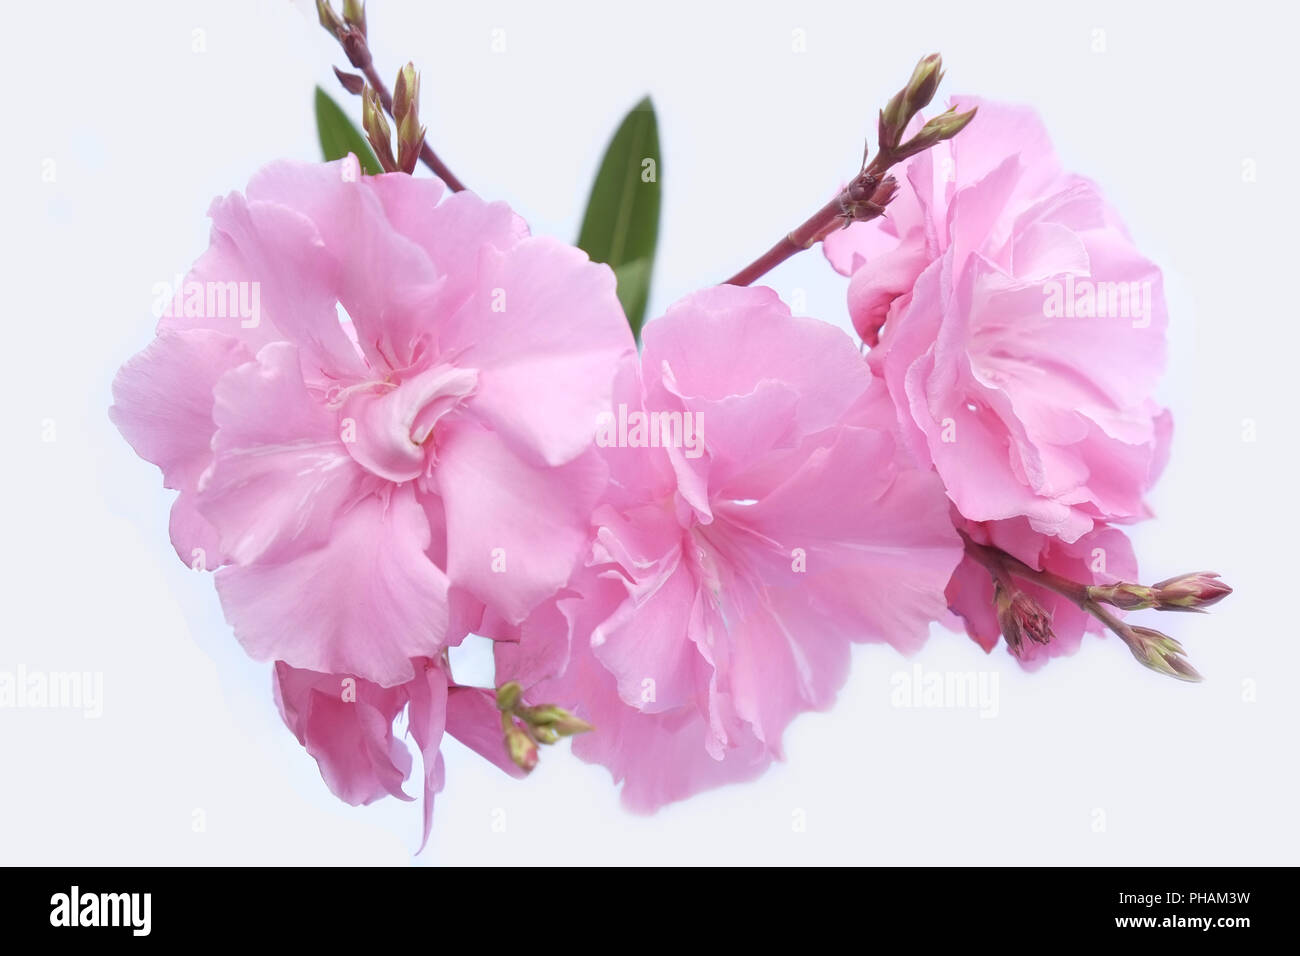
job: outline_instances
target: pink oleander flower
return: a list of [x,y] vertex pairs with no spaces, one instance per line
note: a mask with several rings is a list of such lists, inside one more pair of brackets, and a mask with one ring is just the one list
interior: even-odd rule
[[[723,286],[687,297],[645,328],[640,378],[627,366],[616,388],[619,442],[603,441],[612,485],[594,515],[592,556],[567,589],[517,628],[502,627],[497,647],[498,679],[517,678],[534,695],[569,706],[596,728],[573,741],[576,755],[609,766],[629,808],[644,811],[722,783],[751,778],[782,754],[781,735],[798,712],[828,707],[846,677],[852,642],[883,641],[910,653],[924,641],[929,623],[945,612],[943,590],[961,553],[940,485],[932,473],[900,466],[893,438],[863,413],[870,375],[849,337],[823,321],[793,317],[771,289]],[[635,416],[644,412],[676,423],[685,439],[637,448]]]
[[[246,190],[213,202],[211,245],[187,277],[183,299],[160,320],[156,339],[122,368],[114,384],[113,421],[141,455],[162,468],[165,484],[180,491],[172,510],[172,541],[181,559],[215,569],[220,600],[240,642],[253,657],[323,674],[347,675],[387,689],[419,678],[412,660],[433,659],[475,626],[485,604],[510,622],[522,620],[567,581],[586,541],[589,510],[606,481],[605,468],[592,444],[590,422],[609,402],[613,367],[634,349],[609,268],[552,239],[532,237],[508,207],[464,192],[445,196],[441,182],[399,174],[363,177],[353,157],[329,164],[275,163],[256,174]],[[252,310],[212,309],[225,289],[237,290]]]
[[955,138],[909,159],[896,171],[901,185],[884,218],[853,225],[826,238],[824,251],[835,268],[850,276],[849,307],[854,326],[872,348],[867,361],[886,383],[898,411],[902,439],[921,462],[932,462],[963,517],[982,522],[1024,517],[1035,531],[1073,543],[1104,522],[1129,522],[1148,515],[1143,496],[1166,460],[1172,424],[1150,397],[1163,366],[1166,313],[1159,270],[1138,253],[1118,217],[1092,182],[1063,170],[1038,119],[1026,109],[961,98],[959,109],[979,108],[974,121]]
[[365,805],[389,795],[405,800],[415,799],[402,788],[412,769],[412,757],[407,745],[393,736],[393,721],[406,709],[409,731],[422,755],[424,805],[423,844],[429,839],[435,794],[443,788],[445,771],[439,748],[445,732],[515,777],[525,774],[510,761],[502,745],[500,716],[493,691],[454,684],[442,666],[428,658],[412,660],[415,676],[406,683],[387,688],[346,674],[324,674],[275,663],[273,689],[282,719],[319,766],[323,779],[335,795],[350,805]]

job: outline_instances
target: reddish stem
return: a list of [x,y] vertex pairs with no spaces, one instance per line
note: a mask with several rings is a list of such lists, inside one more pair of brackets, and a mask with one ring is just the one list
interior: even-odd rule
[[813,245],[831,231],[843,214],[842,192],[801,225],[781,239],[764,254],[727,280],[725,284],[747,286],[787,259]]
[[895,160],[883,152],[878,154],[869,166],[865,166],[839,194],[795,229],[779,240],[766,252],[723,283],[746,287],[784,261],[816,244],[836,229],[845,226],[851,221],[869,221],[884,213],[884,205],[876,206],[867,201]]
[[1090,600],[1086,586],[1046,570],[1035,569],[1009,554],[997,548],[978,544],[963,532],[959,531],[967,554],[990,571],[996,579],[1005,582],[1005,575],[1010,574],[1036,583],[1065,597],[1087,612],[1099,617],[1095,603]]

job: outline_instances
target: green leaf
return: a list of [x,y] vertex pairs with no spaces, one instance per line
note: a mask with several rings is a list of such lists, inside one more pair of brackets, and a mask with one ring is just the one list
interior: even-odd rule
[[648,299],[659,226],[661,169],[656,116],[650,98],[646,97],[629,112],[609,143],[592,188],[577,244],[595,261],[607,263],[614,269],[617,279],[617,293],[634,334],[639,337]]
[[333,161],[344,157],[350,152],[356,155],[364,171],[372,175],[379,175],[383,170],[368,143],[339,106],[323,89],[317,86],[315,92],[315,113],[322,152],[326,161]]

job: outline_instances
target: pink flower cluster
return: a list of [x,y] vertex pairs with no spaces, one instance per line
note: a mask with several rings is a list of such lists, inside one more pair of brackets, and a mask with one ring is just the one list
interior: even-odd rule
[[[754,777],[782,754],[782,734],[798,713],[828,708],[845,681],[853,642],[880,641],[911,654],[952,608],[986,650],[1004,630],[997,577],[969,555],[981,544],[1086,585],[1133,578],[1133,555],[1118,525],[1147,516],[1143,496],[1165,461],[1171,425],[1149,396],[1162,364],[1165,314],[1158,270],[1140,256],[1094,184],[1061,170],[1038,120],[1026,111],[980,102],[978,121],[960,136],[906,160],[888,216],[831,234],[824,251],[849,280],[849,313],[869,352],[829,323],[792,315],[771,289],[719,286],[684,298],[647,326],[640,355],[617,300],[613,272],[559,241],[532,236],[508,207],[401,173],[361,177],[355,161],[273,164],[211,208],[212,240],[186,285],[254,284],[262,307],[255,323],[197,308],[163,316],[154,341],[122,368],[114,385],[113,422],[178,494],[171,512],[171,541],[185,563],[212,570],[227,619],[250,656],[274,663],[274,691],[282,716],[339,798],[355,805],[405,793],[413,756],[392,728],[402,712],[424,765],[425,831],[444,774],[439,742],[448,733],[512,774],[531,768],[540,744],[575,729],[574,753],[609,767],[629,807],[646,811],[712,786]],[[1073,650],[1092,618],[1054,591],[1026,584],[1051,617],[1054,637],[1012,642],[1025,664]],[[472,634],[495,641],[497,688],[457,685],[446,652]]]
[[[1092,182],[1063,170],[1041,123],[1033,111],[964,97],[953,100],[959,110],[978,107],[978,119],[960,135],[906,161],[888,218],[852,226],[827,238],[823,249],[834,268],[851,276],[848,297],[851,320],[871,348],[867,361],[895,411],[902,441],[915,461],[935,468],[952,502],[955,523],[975,541],[996,546],[1030,566],[1090,584],[1136,578],[1136,561],[1120,526],[1149,516],[1143,497],[1165,464],[1171,436],[1171,418],[1151,396],[1163,368],[1166,314],[1159,270],[1137,251],[1117,215]],[[948,588],[949,601],[973,639],[990,649],[1000,636],[990,573],[966,556]],[[1048,644],[1025,643],[1012,648],[1027,666],[1076,650],[1085,630],[1101,631],[1099,623],[1060,595],[1031,583],[1023,586],[1052,615],[1054,637]]]

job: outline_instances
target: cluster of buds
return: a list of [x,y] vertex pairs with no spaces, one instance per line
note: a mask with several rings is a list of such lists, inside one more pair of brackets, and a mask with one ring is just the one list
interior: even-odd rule
[[[363,98],[363,129],[383,170],[412,173],[421,156],[426,130],[419,122],[419,76],[411,62],[399,72],[391,99],[377,76],[367,42],[365,9],[363,0],[344,0],[341,17],[327,0],[317,0],[316,6],[321,25],[337,39],[352,65],[364,72],[365,76],[333,69],[344,89]],[[395,155],[392,146],[392,133],[386,113],[391,115],[397,127],[397,149]]]
[[380,164],[386,171],[412,173],[420,158],[426,130],[420,123],[418,115],[419,77],[412,63],[408,64],[399,72],[391,105],[394,119],[397,125],[397,150],[395,156],[392,147],[392,135],[380,93],[370,86],[365,86],[362,92],[363,103],[362,126]]
[[391,130],[378,95],[373,87],[366,86],[363,91],[362,127],[379,163],[386,172],[394,172],[397,168],[397,164],[391,148]]
[[1112,585],[1088,587],[1087,592],[1089,600],[1107,604],[1125,610],[1155,609],[1172,611],[1201,612],[1232,593],[1232,588],[1221,581],[1217,572],[1197,572],[1176,576],[1150,586],[1121,582]]
[[364,5],[364,0],[343,0],[341,16],[335,12],[328,0],[316,0],[316,6],[321,26],[334,36],[340,44],[353,67],[364,70],[370,67],[372,59],[366,40],[366,19]]
[[844,226],[855,221],[864,221],[876,218],[885,212],[885,207],[895,196],[899,188],[897,180],[891,175],[887,175],[880,179],[871,174],[862,174],[853,180],[840,196],[840,205]]
[[1094,585],[1086,588],[1084,605],[1126,643],[1134,657],[1145,666],[1160,673],[1186,681],[1200,681],[1201,676],[1186,659],[1185,651],[1178,641],[1154,629],[1126,624],[1101,606],[1108,605],[1124,610],[1154,609],[1164,611],[1201,612],[1232,593],[1232,588],[1222,582],[1217,573],[1197,572],[1177,576],[1150,586],[1121,582],[1111,585]]
[[392,103],[392,114],[397,125],[397,168],[408,174],[412,173],[419,159],[427,129],[419,122],[419,101],[420,77],[413,64],[408,62],[399,72],[394,88]]
[[1054,639],[1051,616],[1037,601],[1016,586],[1014,578],[1023,578],[1065,597],[1117,635],[1141,664],[1155,671],[1184,681],[1200,681],[1202,676],[1187,661],[1184,649],[1178,641],[1152,628],[1128,624],[1111,609],[1201,612],[1233,592],[1214,572],[1201,572],[1179,575],[1150,586],[1121,582],[1108,585],[1085,585],[1044,569],[1035,569],[996,547],[979,544],[962,532],[966,554],[985,567],[993,577],[995,612],[1009,650],[1019,658],[1029,642],[1047,645]]
[[1054,637],[1051,616],[1032,596],[1008,582],[994,581],[994,604],[1001,631],[1011,652],[1020,658],[1026,641],[1042,645],[1048,645]]
[[878,151],[892,162],[903,160],[957,134],[974,118],[976,110],[960,113],[953,107],[925,123],[917,134],[905,142],[901,141],[906,128],[915,116],[931,102],[943,77],[942,59],[939,54],[932,54],[923,58],[917,65],[907,85],[897,93],[880,112],[878,124]]
[[549,745],[562,738],[594,729],[591,725],[558,706],[547,704],[532,706],[524,704],[521,684],[512,680],[498,688],[496,696],[497,706],[500,712],[506,750],[513,763],[527,772],[535,767],[539,758],[538,744]]
[[905,130],[917,113],[931,102],[943,77],[942,59],[938,53],[925,56],[917,65],[907,85],[892,97],[880,112],[878,127],[878,146],[876,156],[868,164],[869,148],[865,149],[860,171],[837,198],[838,212],[833,221],[824,225],[809,237],[807,245],[823,239],[834,229],[880,217],[899,189],[897,179],[887,173],[891,166],[959,133],[974,118],[976,110],[958,114],[954,107],[925,123],[916,135],[901,143]]

